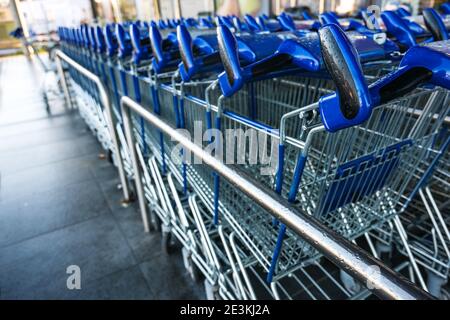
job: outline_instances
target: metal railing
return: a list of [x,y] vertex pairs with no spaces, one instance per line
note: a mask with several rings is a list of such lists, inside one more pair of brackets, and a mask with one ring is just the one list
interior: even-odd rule
[[[125,205],[131,201],[131,196],[124,169],[123,162],[120,152],[120,148],[116,131],[115,132],[111,105],[110,100],[104,85],[99,77],[83,67],[60,50],[56,50],[56,61],[59,74],[60,74],[61,82],[68,107],[72,110],[72,102],[61,60],[68,64],[89,79],[94,82],[98,89],[101,102],[106,112],[106,118],[107,124],[111,137],[114,149],[118,172],[123,194],[122,204]],[[148,225],[145,230],[148,231]]]

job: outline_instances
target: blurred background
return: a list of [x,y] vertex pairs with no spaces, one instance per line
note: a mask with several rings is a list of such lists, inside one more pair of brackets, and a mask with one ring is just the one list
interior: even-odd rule
[[25,36],[35,38],[45,38],[54,33],[57,26],[74,26],[84,22],[91,23],[118,22],[135,19],[146,20],[165,18],[177,18],[181,16],[187,17],[200,15],[229,14],[241,15],[248,14],[256,15],[263,14],[278,14],[283,11],[294,11],[298,8],[308,7],[312,14],[318,14],[324,11],[335,11],[339,14],[350,14],[370,5],[378,5],[383,10],[393,10],[403,5],[414,14],[420,13],[421,8],[437,6],[444,0],[407,0],[403,1],[395,0],[181,0],[44,0],[0,0],[0,55],[14,54],[22,52],[23,46],[26,54],[26,47],[17,39],[12,37],[8,34],[17,27],[22,26]]

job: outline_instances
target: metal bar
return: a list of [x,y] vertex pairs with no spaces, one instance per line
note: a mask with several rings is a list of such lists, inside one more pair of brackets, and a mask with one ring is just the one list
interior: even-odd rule
[[12,15],[13,15],[15,22],[17,26],[18,27],[22,28],[23,36],[20,40],[21,40],[22,46],[23,51],[26,57],[30,57],[30,55],[35,52],[34,51],[32,47],[28,45],[28,39],[30,35],[29,32],[28,26],[26,22],[22,11],[20,8],[20,2],[17,0],[13,0],[9,2]]
[[99,77],[92,73],[76,62],[60,50],[56,50],[57,63],[61,78],[65,96],[69,103],[71,109],[71,100],[64,73],[61,63],[61,60],[63,60],[85,76],[94,82],[98,88],[100,94],[100,98],[106,111],[107,123],[109,129],[116,154],[117,165],[124,198],[121,203],[125,205],[131,202],[131,198],[126,176],[124,170],[122,156],[121,158],[119,144],[113,121],[111,106],[109,97],[104,86]]
[[138,114],[155,127],[171,137],[172,141],[177,142],[201,159],[202,163],[210,167],[275,217],[287,226],[348,274],[371,287],[373,292],[381,298],[410,300],[415,299],[432,299],[434,298],[402,276],[397,274],[379,261],[360,248],[328,228],[313,218],[302,213],[293,208],[291,204],[281,198],[274,191],[261,186],[252,178],[225,165],[179,132],[167,124],[157,116],[146,110],[130,98],[125,96],[121,100],[124,125],[130,130],[130,110]]
[[118,1],[116,0],[111,0],[111,4],[113,11],[114,16],[117,23],[122,23],[123,21],[123,17],[121,11],[120,5]]
[[160,3],[160,1],[158,0],[153,0],[154,16],[155,20],[158,20],[162,18]]
[[174,0],[175,18],[180,19],[183,17],[182,12],[182,10],[180,0]]
[[70,96],[70,93],[68,89],[67,82],[64,71],[62,66],[61,59],[60,60],[57,54],[56,57],[58,57],[58,59],[56,59],[56,63],[58,71],[60,75],[62,85],[64,94],[64,96],[66,100],[67,105],[70,110],[73,109],[72,100]]

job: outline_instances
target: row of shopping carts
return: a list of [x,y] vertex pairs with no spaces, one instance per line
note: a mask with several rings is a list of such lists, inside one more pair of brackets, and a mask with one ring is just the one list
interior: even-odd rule
[[[347,239],[365,248],[378,259],[399,252],[408,259],[385,259],[391,266],[439,298],[446,297],[445,285],[450,265],[448,224],[449,158],[447,149],[450,139],[448,130],[450,103],[450,42],[445,16],[427,8],[420,17],[405,17],[396,12],[383,12],[377,24],[369,23],[373,17],[365,13],[365,20],[343,19],[330,12],[321,15],[319,20],[301,20],[286,14],[275,17],[224,17],[116,24],[59,29],[63,54],[100,78],[101,87],[69,63],[67,71],[80,113],[106,150],[110,150],[115,164],[122,167],[127,181],[134,181],[145,230],[161,229],[163,248],[169,252],[175,240],[181,243],[185,265],[194,279],[204,277],[208,298],[239,299],[273,298],[278,299],[356,299],[370,296],[366,286],[332,264],[316,249],[241,191],[140,115],[130,111],[131,123],[127,123],[122,97],[127,96],[232,168],[264,188],[273,190],[301,214],[310,216]],[[108,115],[111,100],[112,122]],[[102,88],[106,88],[107,98],[103,97]]]

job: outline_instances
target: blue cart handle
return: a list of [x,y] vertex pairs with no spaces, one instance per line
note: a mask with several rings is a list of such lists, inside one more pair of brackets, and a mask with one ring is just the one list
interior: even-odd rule
[[164,59],[164,54],[163,50],[162,45],[163,40],[161,34],[158,29],[159,29],[156,25],[155,23],[151,23],[150,26],[149,30],[149,34],[151,45],[153,57],[155,58],[157,62],[163,61]]
[[128,38],[124,28],[121,24],[116,24],[115,29],[116,36],[118,44],[119,50],[119,58],[125,58],[130,55],[132,50],[131,45],[130,39]]
[[233,93],[237,90],[243,86],[244,80],[242,76],[242,69],[240,66],[237,42],[236,38],[233,35],[228,27],[222,24],[217,27],[217,31],[219,50],[221,59],[224,66],[225,72],[220,76],[226,76],[228,81],[221,81],[225,84],[230,86],[229,90],[221,90],[228,92],[228,91]]
[[277,19],[279,22],[283,30],[288,31],[294,31],[296,30],[296,26],[294,21],[292,17],[284,12],[278,16]]
[[109,57],[113,57],[116,53],[118,47],[117,40],[115,37],[113,30],[112,31],[113,26],[109,24],[105,25],[104,30],[105,40],[107,48],[107,53]]
[[84,25],[81,25],[81,32],[84,45],[88,50],[90,45],[89,34],[89,28],[86,24],[82,24]]
[[385,11],[380,15],[383,21],[389,34],[394,35],[397,41],[408,48],[412,47],[412,46],[416,45],[416,40],[413,34],[409,29],[405,21],[401,18],[393,11]]
[[407,51],[400,64],[398,69],[387,75],[368,87],[366,83],[354,49],[343,31],[336,25],[329,25],[322,28],[319,32],[323,57],[325,64],[337,87],[337,92],[323,97],[318,101],[322,120],[326,129],[331,132],[363,123],[369,118],[373,108],[409,93],[421,84],[428,83],[450,89],[450,40],[431,43],[420,46],[415,46]]
[[94,26],[90,26],[88,30],[90,44],[90,48],[93,52],[97,52],[97,43],[95,33],[95,28]]
[[446,2],[447,3],[443,3],[440,8],[444,15],[445,14],[447,15],[450,14],[450,3]]
[[341,26],[338,20],[334,15],[329,12],[324,12],[324,13],[319,15],[319,19],[323,25],[331,24],[335,24]]
[[434,40],[437,41],[448,40],[449,38],[445,25],[440,16],[435,10],[431,8],[428,8],[423,11],[423,17],[425,24],[427,28],[432,34]]
[[97,44],[97,51],[100,53],[104,53],[106,49],[106,47],[105,38],[101,27],[100,26],[96,26],[95,31],[95,37]]
[[259,25],[254,17],[248,14],[247,13],[244,17],[244,20],[250,32],[258,32],[263,31],[260,25]]
[[369,92],[356,51],[342,29],[337,24],[331,24],[323,27],[319,30],[320,42],[322,54],[325,65],[337,88],[336,92],[330,95],[325,96],[320,99],[319,103],[322,120],[327,130],[334,131],[358,124],[370,117],[372,101]]
[[413,47],[406,52],[397,70],[387,75],[370,86],[370,91],[374,106],[386,103],[394,99],[401,97],[415,89],[419,85],[427,83],[445,88],[450,90],[450,40],[446,40]]

